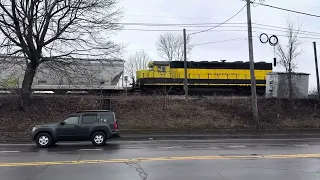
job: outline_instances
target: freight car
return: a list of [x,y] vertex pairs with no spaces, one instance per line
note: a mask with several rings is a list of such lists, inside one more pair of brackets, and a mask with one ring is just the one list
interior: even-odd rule
[[[67,66],[49,64],[41,63],[34,78],[32,87],[33,91],[52,91],[59,94],[68,92],[69,91],[76,91],[115,93],[124,92],[123,86],[119,84],[120,77],[123,77],[124,67],[124,60],[118,59],[86,59],[76,58],[70,59],[64,58],[64,60],[72,63]],[[21,87],[25,69],[25,57],[5,57],[0,56],[0,58],[11,58],[7,61],[0,64],[1,71],[0,72],[0,91],[14,90]]]
[[[197,62],[191,61],[187,62],[188,85],[189,93],[192,94],[212,94],[229,92],[237,94],[247,94],[251,92],[250,69],[249,62],[244,62],[240,61],[234,62],[228,62],[224,61],[210,61],[212,62],[205,61]],[[184,93],[183,85],[184,83],[184,62],[180,61],[174,61],[170,62],[166,61],[154,61],[149,64],[149,70],[140,70],[136,72],[136,81],[134,85],[135,90],[145,94],[160,93],[180,95]],[[257,88],[257,92],[260,94],[264,94],[266,85],[266,75],[272,71],[272,63],[260,62],[254,63],[255,69],[255,73]]]

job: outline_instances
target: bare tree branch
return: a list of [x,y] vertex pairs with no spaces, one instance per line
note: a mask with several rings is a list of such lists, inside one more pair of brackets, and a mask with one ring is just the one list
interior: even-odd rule
[[134,78],[135,76],[136,71],[144,69],[148,69],[148,63],[151,62],[151,59],[149,55],[144,51],[140,51],[138,52],[137,52],[133,55],[130,56],[126,62],[125,68],[131,78]]
[[295,92],[297,91],[293,82],[292,73],[297,67],[297,63],[296,58],[300,55],[302,51],[301,47],[301,43],[298,39],[299,30],[301,29],[301,25],[297,28],[294,27],[294,23],[288,19],[287,23],[288,27],[287,36],[287,42],[286,46],[284,46],[280,43],[278,43],[277,47],[276,54],[279,60],[279,64],[284,67],[287,73],[288,73],[288,78],[289,98],[291,101],[293,97]]
[[[182,35],[176,35],[171,33],[167,33],[159,36],[157,44],[157,49],[160,56],[167,61],[183,61],[184,48],[184,44]],[[191,45],[191,40],[190,36],[187,36],[187,55],[189,55],[193,48],[193,45]]]
[[[121,28],[118,23],[122,13],[117,9],[117,0],[0,0],[0,30],[2,41],[0,45],[0,54],[15,55],[21,55],[26,58],[25,63],[25,75],[22,84],[22,99],[28,99],[31,92],[31,86],[37,70],[41,71],[41,64],[46,63],[48,67],[53,62],[55,68],[59,71],[66,68],[63,66],[74,66],[79,59],[89,58],[95,58],[101,61],[109,59],[119,53],[122,47],[109,40],[108,35]],[[0,60],[8,62],[8,59],[4,60]]]

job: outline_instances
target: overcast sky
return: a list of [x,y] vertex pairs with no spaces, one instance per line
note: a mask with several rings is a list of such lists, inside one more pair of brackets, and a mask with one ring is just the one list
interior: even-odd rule
[[[132,23],[213,23],[219,23],[224,21],[232,16],[244,6],[246,2],[239,0],[137,0],[120,0],[120,6],[124,8],[125,12],[124,17],[121,22]],[[195,44],[225,40],[230,39],[239,39],[231,41],[195,46],[191,54],[191,60],[196,61],[216,61],[224,59],[228,61],[248,61],[248,50],[246,26],[245,24],[237,25],[224,25],[228,27],[215,28],[213,31],[192,35],[192,43]],[[304,31],[320,32],[320,18],[313,17],[291,13],[262,6],[252,7],[252,22],[267,25],[286,27],[288,18],[295,22],[296,25],[302,25],[301,29]],[[123,30],[116,35],[115,41],[128,44],[127,53],[123,55],[125,59],[130,54],[140,50],[144,50],[151,56],[152,60],[162,60],[156,50],[156,45],[157,37],[164,32]],[[300,34],[302,44],[303,52],[296,60],[299,62],[297,71],[311,74],[309,83],[311,88],[316,87],[316,82],[312,41],[318,41],[320,52],[320,34],[316,35]],[[272,62],[274,55],[273,49],[270,45],[260,43],[258,36],[263,32],[269,35],[285,35],[285,32],[253,28],[253,32],[254,58],[255,62],[261,61]],[[265,0],[265,4],[320,15],[320,5],[319,0]],[[173,32],[182,34],[183,27],[156,27],[134,26],[125,26],[124,29],[136,29],[181,30],[181,32]],[[246,8],[238,15],[228,23],[246,23]],[[209,27],[187,27],[187,32],[194,32],[194,30],[203,30]],[[286,37],[279,36],[279,40],[283,45],[287,41]],[[273,71],[281,71],[284,69],[276,66]],[[260,26],[253,24],[254,27],[269,28]]]

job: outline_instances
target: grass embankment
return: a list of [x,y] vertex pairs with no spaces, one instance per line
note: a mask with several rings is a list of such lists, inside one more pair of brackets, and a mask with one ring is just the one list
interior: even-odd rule
[[[158,97],[137,97],[116,97],[112,98],[112,108],[116,113],[120,129],[137,130],[147,130],[184,131],[221,130],[225,129],[226,131],[249,130],[255,128],[250,124],[251,116],[251,98],[233,98],[229,97],[225,98],[197,99],[190,100],[187,102],[182,99]],[[90,109],[97,109],[100,107],[99,100],[99,96],[47,96],[36,95],[31,98],[31,106],[27,112],[18,111],[18,97],[11,95],[8,96],[0,96],[0,132],[24,132],[29,133],[31,128],[37,124],[50,123],[55,122],[69,114],[77,110]],[[302,100],[292,104],[283,100],[268,100],[263,98],[259,100],[259,106],[260,126],[265,131],[271,131],[284,129],[301,128],[318,128],[320,124],[320,111],[316,106],[314,100]]]

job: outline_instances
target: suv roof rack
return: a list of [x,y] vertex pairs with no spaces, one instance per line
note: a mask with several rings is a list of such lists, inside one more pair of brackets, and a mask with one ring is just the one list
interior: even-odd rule
[[80,110],[76,111],[76,113],[90,112],[110,112],[110,110]]

